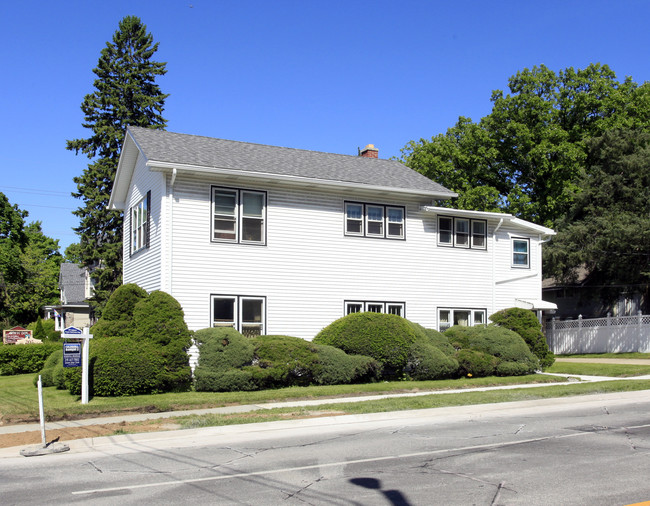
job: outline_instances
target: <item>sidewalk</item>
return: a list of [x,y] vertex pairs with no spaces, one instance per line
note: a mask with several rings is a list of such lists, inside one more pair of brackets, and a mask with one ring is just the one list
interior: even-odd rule
[[[430,395],[439,395],[496,390],[503,390],[525,388],[533,388],[572,384],[577,382],[618,381],[644,379],[650,379],[650,375],[625,378],[545,373],[540,373],[554,376],[565,377],[568,381],[556,383],[526,384],[446,390],[429,391],[409,393],[374,395],[351,397],[264,403],[191,410],[151,413],[123,415],[65,421],[46,422],[45,426],[46,430],[53,430],[74,427],[80,427],[125,422],[134,422],[185,416],[211,414],[222,414],[245,413],[260,410],[287,407],[297,407],[369,401],[389,398],[412,397]],[[40,423],[33,423],[29,424],[13,425],[0,427],[0,434],[7,434],[34,431],[40,431]]]

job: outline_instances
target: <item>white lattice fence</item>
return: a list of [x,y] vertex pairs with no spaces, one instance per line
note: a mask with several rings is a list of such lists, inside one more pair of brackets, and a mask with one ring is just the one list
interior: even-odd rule
[[650,352],[650,315],[640,315],[634,316],[612,317],[589,319],[566,320],[562,321],[553,319],[547,323],[546,336],[549,347],[554,354],[599,353]]

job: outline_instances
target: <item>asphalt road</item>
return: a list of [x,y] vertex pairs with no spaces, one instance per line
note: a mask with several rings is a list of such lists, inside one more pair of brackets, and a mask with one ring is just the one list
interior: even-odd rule
[[0,459],[0,504],[195,504],[231,504],[498,505],[625,505],[650,500],[650,391],[571,398],[318,419],[102,438],[75,444],[70,452],[39,457],[12,457]]

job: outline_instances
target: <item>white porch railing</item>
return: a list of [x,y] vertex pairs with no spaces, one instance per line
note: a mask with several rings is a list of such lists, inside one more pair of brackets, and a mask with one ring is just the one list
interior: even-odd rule
[[650,352],[650,315],[642,315],[640,311],[636,316],[613,317],[609,315],[604,318],[584,319],[580,316],[575,320],[558,320],[554,318],[547,323],[546,332],[546,337],[550,350],[556,354],[616,353],[629,352]]

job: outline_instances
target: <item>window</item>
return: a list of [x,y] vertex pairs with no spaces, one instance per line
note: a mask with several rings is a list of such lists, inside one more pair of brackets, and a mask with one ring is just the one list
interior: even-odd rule
[[442,246],[472,249],[487,249],[487,224],[486,220],[477,220],[466,218],[455,218],[443,216],[438,216],[438,245]]
[[471,326],[485,324],[486,310],[484,309],[447,308],[439,308],[438,313],[438,329],[442,332],[454,325],[467,326]]
[[530,239],[520,239],[514,238],[512,241],[513,252],[512,263],[513,267],[528,268],[530,267]]
[[136,205],[131,208],[130,218],[131,224],[131,254],[149,247],[150,215],[149,209],[150,211],[151,192],[149,191],[144,198],[139,201]]
[[231,327],[235,328],[247,337],[254,337],[264,334],[265,318],[265,297],[220,295],[213,295],[212,298],[211,310],[212,314],[211,319],[213,327]]
[[266,192],[213,187],[212,196],[212,241],[257,244],[265,244],[266,198]]
[[401,302],[379,302],[345,301],[345,314],[368,312],[392,314],[404,317],[405,309],[405,303]]
[[405,239],[405,208],[403,207],[347,202],[345,204],[345,235],[372,237],[395,239]]

